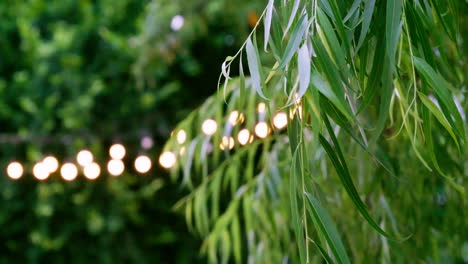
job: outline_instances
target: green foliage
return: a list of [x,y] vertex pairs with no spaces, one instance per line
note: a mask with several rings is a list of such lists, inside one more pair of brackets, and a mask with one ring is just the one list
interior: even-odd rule
[[[179,155],[180,161],[173,173],[174,179],[183,173],[183,184],[191,189],[191,193],[177,204],[176,208],[184,209],[189,227],[206,238],[203,249],[212,263],[225,263],[229,258],[241,263],[334,263],[462,263],[467,261],[468,233],[465,219],[468,158],[466,151],[466,118],[465,56],[459,30],[465,30],[457,11],[467,5],[460,1],[402,1],[357,0],[348,2],[340,0],[292,1],[269,1],[261,17],[264,21],[263,43],[257,43],[260,20],[235,56],[228,56],[223,64],[218,87],[225,77],[224,92],[211,97],[178,126],[192,136],[181,146],[172,138],[164,149],[176,152],[186,148],[191,150]],[[266,122],[270,125],[270,135],[264,138],[258,134],[252,144],[229,146],[229,137],[237,137],[241,129],[257,130],[255,123]],[[205,118],[214,118],[218,123],[218,133],[208,137],[200,132],[200,125]],[[282,111],[289,113],[288,133],[273,127],[275,114]],[[240,77],[229,81],[230,66],[239,61]],[[239,111],[246,119],[232,122],[231,116]],[[244,77],[245,51],[250,78]],[[266,103],[267,111],[256,111],[259,103]]]

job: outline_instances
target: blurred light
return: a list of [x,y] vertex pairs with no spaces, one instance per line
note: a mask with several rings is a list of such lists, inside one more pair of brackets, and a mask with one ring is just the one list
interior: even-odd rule
[[82,166],[86,166],[92,163],[93,161],[93,154],[88,150],[82,150],[80,151],[79,151],[76,158],[79,165],[80,164]]
[[245,144],[250,143],[249,141],[253,140],[253,138],[250,133],[249,130],[244,128],[245,129],[240,130],[238,134],[238,140],[241,145],[247,145]]
[[141,142],[141,147],[144,149],[148,149],[152,148],[153,144],[153,141],[151,137],[147,136],[146,136],[142,138],[140,144]]
[[185,154],[186,150],[185,146],[184,146],[180,149],[179,154],[182,156]]
[[170,25],[172,30],[177,31],[181,29],[183,27],[184,23],[184,17],[180,15],[177,15],[173,17],[171,21],[171,25]]
[[150,170],[152,165],[151,160],[148,156],[143,155],[136,157],[134,165],[136,170],[140,173],[146,173]]
[[202,131],[205,135],[210,136],[217,132],[217,123],[215,120],[211,119],[206,119],[202,124]]
[[228,118],[229,123],[233,126],[236,125],[236,124],[240,118],[239,117],[239,112],[236,110],[235,110],[231,112]]
[[262,102],[258,104],[257,107],[257,112],[262,113],[266,111],[266,104]]
[[40,180],[44,180],[48,178],[49,176],[49,171],[47,167],[44,163],[40,162],[39,162],[35,164],[33,168],[33,174],[36,179]]
[[7,167],[7,175],[12,179],[18,179],[22,177],[24,171],[23,167],[20,163],[15,161],[16,162],[11,162]]
[[124,158],[126,153],[125,147],[121,144],[115,144],[111,146],[109,150],[109,153],[112,159],[116,159],[119,160]]
[[223,150],[226,148],[230,149],[230,150],[234,148],[235,144],[234,138],[232,137],[223,136],[222,141],[220,145],[220,149]]
[[274,126],[278,129],[282,129],[283,128],[287,125],[288,121],[288,119],[287,114],[283,112],[279,112],[274,116],[273,121]]
[[77,177],[78,173],[77,167],[72,163],[66,163],[62,165],[60,172],[63,179],[67,181],[71,181],[75,179]]
[[108,162],[107,167],[109,173],[114,176],[118,176],[122,174],[125,168],[125,166],[123,162],[121,160],[117,159],[113,159]]
[[58,160],[53,156],[48,156],[44,158],[42,162],[43,163],[46,165],[49,171],[49,173],[55,173],[53,172],[57,171],[59,164],[58,165]]
[[101,171],[100,166],[96,163],[94,162],[90,164],[86,166],[85,165],[83,172],[85,177],[90,180],[93,180],[99,177]]
[[263,138],[267,137],[268,133],[268,126],[266,122],[260,122],[255,125],[255,133],[259,138]]
[[300,119],[302,119],[302,106],[300,105],[296,107],[294,107],[294,108],[290,110],[290,119],[293,119],[295,114],[297,113],[295,112],[298,112],[299,118]]
[[186,130],[181,129],[177,134],[177,140],[179,144],[183,144],[186,140],[187,135],[185,131]]
[[174,153],[165,151],[167,152],[162,153],[159,158],[159,162],[161,166],[167,169],[171,168],[175,165],[176,161],[176,157]]

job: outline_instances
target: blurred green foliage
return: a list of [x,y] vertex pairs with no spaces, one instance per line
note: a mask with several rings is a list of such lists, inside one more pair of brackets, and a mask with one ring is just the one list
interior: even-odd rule
[[[166,173],[155,166],[149,175],[140,176],[130,169],[119,178],[111,178],[104,172],[94,183],[80,179],[66,184],[55,174],[45,182],[34,180],[30,172],[32,165],[46,154],[54,154],[61,160],[71,160],[78,149],[91,148],[103,171],[107,160],[107,148],[113,141],[123,141],[128,147],[128,156],[132,157],[141,152],[139,142],[141,135],[153,136],[155,146],[148,153],[154,161],[173,125],[215,90],[221,61],[237,47],[249,31],[248,13],[258,9],[255,4],[244,1],[217,1],[121,0],[64,0],[60,0],[0,1],[0,163],[0,263],[187,263],[206,262],[198,256],[199,240],[188,233],[183,219],[170,208],[182,194],[180,188],[166,180]],[[14,159],[26,162],[26,175],[18,181],[10,181],[5,174],[5,164]],[[170,28],[171,20],[177,13],[185,17],[185,23],[179,32]],[[132,168],[132,162],[128,159],[125,167]]]

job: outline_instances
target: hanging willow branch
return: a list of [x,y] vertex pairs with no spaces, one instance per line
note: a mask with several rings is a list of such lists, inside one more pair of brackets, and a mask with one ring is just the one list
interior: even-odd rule
[[[257,38],[260,21],[237,53],[222,64],[219,86],[224,77],[223,91],[211,97],[178,126],[176,131],[185,130],[191,140],[181,145],[173,138],[166,144],[166,150],[178,153],[179,161],[172,173],[175,179],[182,174],[182,183],[193,191],[175,206],[184,209],[188,225],[206,239],[202,249],[213,263],[226,263],[232,258],[238,263],[322,263],[323,259],[330,263],[391,263],[440,262],[442,257],[455,261],[462,257],[461,245],[468,236],[462,213],[467,210],[464,200],[468,169],[466,146],[464,66],[457,10],[463,5],[463,1],[450,0],[414,1],[394,0],[390,1],[368,0],[269,1],[261,16],[263,23],[262,38]],[[217,121],[209,133],[202,133],[201,124],[207,118]],[[239,78],[232,78],[229,71],[234,62],[239,63]],[[435,222],[431,211],[443,209],[443,217]],[[287,133],[281,124],[288,116]],[[244,69],[248,69],[250,76],[245,76]]]

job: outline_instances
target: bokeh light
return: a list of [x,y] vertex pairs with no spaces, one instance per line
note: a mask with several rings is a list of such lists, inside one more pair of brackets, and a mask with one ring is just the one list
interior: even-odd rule
[[109,154],[112,159],[116,159],[119,160],[124,158],[126,154],[126,150],[124,146],[121,144],[115,144],[111,146],[109,150]]
[[159,158],[159,162],[161,166],[167,169],[171,168],[175,165],[176,161],[176,157],[174,153],[166,151],[167,152],[162,153]]
[[152,164],[151,159],[147,156],[143,155],[139,155],[135,160],[134,165],[137,172],[142,173],[147,173],[151,168]]
[[113,176],[118,176],[122,174],[125,168],[125,166],[123,162],[121,160],[117,159],[113,159],[109,161],[107,165],[108,172]]
[[240,121],[240,116],[238,111],[237,110],[233,110],[235,111],[232,111],[229,115],[228,119],[229,123],[233,126],[237,124],[238,121]]
[[33,167],[33,174],[36,179],[40,180],[44,180],[48,178],[49,176],[49,170],[45,164],[41,162],[37,162]]
[[185,143],[187,136],[186,132],[184,131],[186,130],[180,129],[182,130],[178,131],[177,136],[177,140],[179,144],[181,144]]
[[266,104],[262,102],[260,102],[257,106],[257,112],[262,113],[264,113],[266,110]]
[[283,112],[279,112],[274,116],[273,121],[274,126],[278,129],[282,129],[282,128],[286,127],[287,123],[288,123],[288,119],[287,114]]
[[172,30],[177,31],[181,29],[183,27],[184,23],[184,17],[180,15],[177,15],[173,17],[170,24]]
[[249,130],[244,128],[245,129],[240,130],[237,137],[238,141],[241,145],[245,145],[249,143],[253,140],[253,138],[250,133]]
[[152,148],[154,143],[152,138],[148,136],[144,136],[141,140],[140,144],[143,149],[148,149]]
[[43,159],[42,163],[45,164],[49,171],[49,173],[53,173],[57,171],[59,164],[57,159],[53,156],[48,156]]
[[14,180],[21,178],[24,172],[23,165],[22,167],[21,163],[14,161],[16,162],[12,162],[8,165],[6,170],[7,172],[8,177],[12,178],[10,179],[16,179]]
[[211,119],[206,119],[202,124],[202,131],[205,135],[210,136],[216,133],[217,129],[217,123],[215,120]]
[[83,172],[84,175],[87,179],[92,180],[97,179],[99,176],[101,172],[100,166],[96,163],[94,162],[84,167]]
[[93,154],[88,150],[82,150],[78,152],[76,159],[79,165],[80,164],[82,166],[86,166],[92,163],[93,161]]
[[61,168],[60,171],[62,178],[67,181],[72,181],[76,178],[78,174],[78,170],[75,164],[71,163],[64,163]]
[[235,144],[234,138],[232,137],[223,136],[222,139],[222,141],[220,145],[220,149],[223,150],[227,148],[230,150],[234,148]]
[[255,134],[260,138],[264,138],[268,136],[268,132],[269,130],[268,126],[266,122],[260,122],[255,125]]

